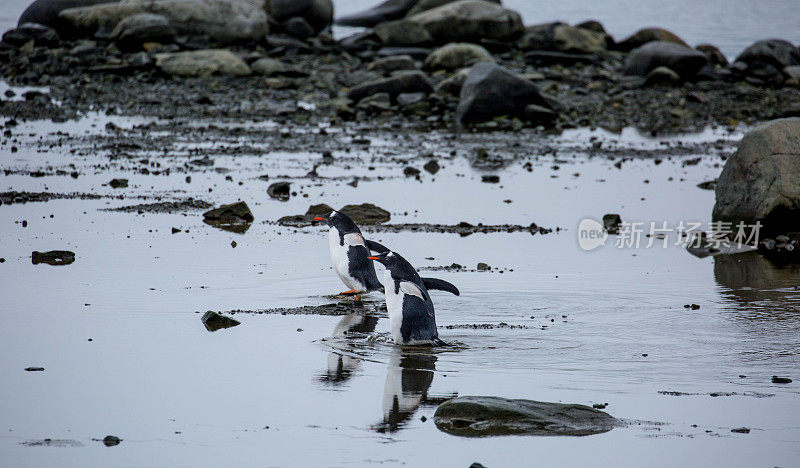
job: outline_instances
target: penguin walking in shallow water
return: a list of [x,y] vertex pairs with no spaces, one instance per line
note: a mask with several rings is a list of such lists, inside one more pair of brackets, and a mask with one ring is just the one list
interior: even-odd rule
[[389,252],[388,248],[378,243],[365,239],[359,228],[350,217],[341,212],[333,211],[325,217],[319,216],[314,218],[315,221],[324,221],[329,227],[329,245],[331,258],[334,269],[341,280],[350,289],[339,294],[342,295],[358,295],[362,293],[384,289],[383,288],[375,272],[374,264],[368,259],[370,252]]
[[447,291],[457,295],[461,294],[457,288],[449,282],[433,278],[421,278],[412,265],[396,252],[387,251],[368,258],[383,264],[386,268],[382,280],[385,291],[387,308],[390,321],[391,334],[396,344],[405,345],[432,345],[436,346],[445,345],[438,337],[433,303],[428,293],[428,289],[437,289]]

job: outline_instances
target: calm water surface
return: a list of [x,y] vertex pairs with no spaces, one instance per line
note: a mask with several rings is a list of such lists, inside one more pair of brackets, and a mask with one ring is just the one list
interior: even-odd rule
[[[82,177],[6,175],[1,190],[118,193],[103,185],[113,176],[131,179],[124,193],[154,197],[179,189],[217,204],[240,198],[248,202],[257,220],[243,236],[203,225],[200,213],[155,215],[98,211],[138,200],[63,200],[0,207],[0,286],[0,374],[0,458],[5,466],[354,466],[467,466],[476,460],[488,466],[794,466],[800,457],[798,374],[800,338],[800,271],[794,266],[776,266],[754,254],[698,259],[679,247],[619,249],[610,244],[588,254],[578,249],[576,227],[581,218],[619,211],[625,220],[708,221],[714,194],[694,186],[719,174],[721,159],[707,156],[696,166],[681,165],[692,154],[655,164],[652,160],[628,161],[618,170],[609,159],[531,154],[534,172],[524,170],[521,161],[500,172],[501,184],[485,184],[463,158],[446,159],[435,178],[424,173],[422,183],[400,176],[397,163],[374,163],[376,171],[365,169],[372,150],[336,155],[336,165],[318,168],[322,176],[383,175],[385,180],[360,181],[357,189],[325,178],[319,182],[296,181],[310,197],[295,197],[284,203],[268,199],[259,174],[303,175],[316,155],[291,153],[215,158],[215,165],[231,171],[194,173],[190,186],[181,173],[159,177],[136,174],[127,159],[111,161],[103,154],[73,155],[33,143],[58,131],[80,134],[102,131],[105,121],[97,116],[64,124],[25,122],[14,134],[30,136],[17,154],[0,145],[2,169],[78,167]],[[326,235],[320,228],[290,229],[262,222],[305,211],[310,203],[326,202],[333,206],[370,201],[392,211],[392,222],[536,223],[566,230],[542,236],[524,233],[476,235],[406,233],[372,235],[420,267],[485,262],[506,272],[427,272],[459,285],[462,296],[434,295],[441,337],[459,346],[436,353],[404,350],[367,336],[384,337],[389,328],[386,317],[236,314],[242,325],[209,334],[197,312],[325,304],[342,286],[329,267]],[[600,435],[581,437],[510,437],[470,439],[444,434],[432,422],[437,401],[456,395],[489,395],[570,403],[608,403],[606,411],[630,424]],[[580,129],[553,139],[564,148],[593,136],[638,148],[659,145],[627,130],[621,137]],[[73,249],[78,261],[68,266],[31,265],[31,250]],[[188,148],[236,142],[234,131],[229,142],[178,141],[164,164],[183,161]],[[711,131],[690,138],[731,144],[741,134]],[[33,447],[25,444],[46,438],[68,441],[66,447]],[[458,325],[502,323],[523,328],[462,328]],[[115,434],[124,442],[110,448],[95,440]],[[771,375],[793,376],[793,385],[771,384]],[[124,128],[147,120],[112,118]],[[416,156],[416,150],[396,147],[398,158]],[[45,372],[24,372],[27,366],[45,366]],[[729,432],[745,425],[749,435]],[[171,235],[172,226],[190,231]]]

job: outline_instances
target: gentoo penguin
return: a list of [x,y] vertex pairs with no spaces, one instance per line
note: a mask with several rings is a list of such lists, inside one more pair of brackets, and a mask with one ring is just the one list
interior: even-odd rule
[[435,320],[434,306],[428,293],[428,289],[440,289],[459,295],[458,289],[450,283],[443,280],[431,278],[421,278],[412,265],[396,252],[388,251],[368,258],[383,264],[386,268],[382,280],[385,291],[387,308],[389,317],[392,336],[396,344],[405,345],[433,345],[438,346],[446,344],[438,336]]
[[379,252],[387,252],[389,249],[379,243],[367,240],[363,236],[359,228],[350,217],[341,212],[333,211],[325,217],[318,216],[313,219],[317,221],[324,221],[329,227],[329,245],[331,258],[334,269],[341,280],[350,290],[339,293],[343,295],[353,295],[383,289],[377,277],[373,263],[368,258],[370,251]]

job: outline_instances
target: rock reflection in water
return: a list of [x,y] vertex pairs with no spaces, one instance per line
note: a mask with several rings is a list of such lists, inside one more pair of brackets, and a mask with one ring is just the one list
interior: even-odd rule
[[738,255],[721,255],[714,258],[714,276],[720,288],[720,293],[727,303],[722,312],[723,317],[736,324],[739,329],[746,334],[746,340],[742,341],[742,354],[747,361],[770,362],[774,367],[784,364],[789,368],[796,365],[795,361],[800,345],[800,336],[797,332],[800,326],[800,267],[797,263],[777,264],[755,252]]
[[718,285],[722,287],[722,295],[731,300],[743,309],[750,310],[766,307],[773,311],[785,311],[794,313],[796,319],[800,320],[800,264],[794,263],[782,264],[763,256],[756,252],[749,252],[737,255],[719,255],[714,257],[714,276]]

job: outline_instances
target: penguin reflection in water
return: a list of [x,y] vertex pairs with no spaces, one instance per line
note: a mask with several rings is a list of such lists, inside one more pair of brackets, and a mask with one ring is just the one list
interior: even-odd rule
[[450,283],[443,280],[432,278],[421,278],[412,265],[396,252],[388,251],[367,258],[383,264],[386,268],[382,280],[385,292],[391,332],[394,342],[401,345],[428,345],[439,346],[447,344],[438,338],[433,302],[427,290],[431,289],[438,289],[450,292],[456,295],[460,294],[457,288]]

